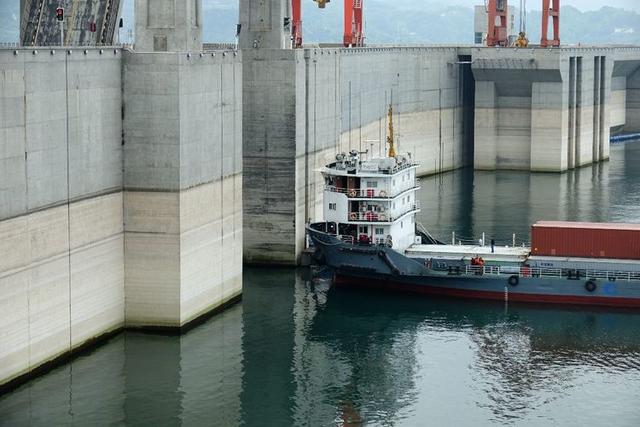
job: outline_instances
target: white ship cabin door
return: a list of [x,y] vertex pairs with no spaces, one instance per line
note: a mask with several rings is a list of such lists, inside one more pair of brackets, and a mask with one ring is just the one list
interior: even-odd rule
[[358,191],[359,189],[359,178],[353,177],[347,177],[347,191],[350,192],[351,190],[355,190]]

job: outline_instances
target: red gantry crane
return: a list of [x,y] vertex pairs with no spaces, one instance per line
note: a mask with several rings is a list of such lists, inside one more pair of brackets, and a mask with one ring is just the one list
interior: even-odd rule
[[[488,17],[487,46],[491,47],[496,46],[508,46],[509,42],[508,25],[508,0],[486,0],[485,3]],[[559,32],[560,22],[560,0],[542,0],[542,27],[540,47],[556,47],[560,46]],[[520,47],[526,47],[528,44],[525,33],[526,23],[521,22],[521,28],[518,41],[517,39],[515,46]],[[551,17],[553,21],[553,39],[549,40],[548,35],[549,20]],[[526,11],[521,10],[521,21],[526,18]],[[526,7],[526,3],[521,0],[521,9]]]
[[[344,30],[343,43],[345,47],[359,47],[364,46],[363,15],[363,0],[344,0]],[[294,48],[301,48],[303,43],[302,30],[302,11],[301,0],[291,0],[292,21],[291,30],[291,34]],[[317,4],[319,8],[325,8],[327,3],[331,0],[314,0]]]
[[496,46],[508,46],[508,35],[507,22],[508,4],[507,0],[488,0],[487,5],[488,24],[487,37],[487,46],[491,47]]
[[343,43],[345,47],[360,47],[364,45],[363,20],[363,0],[344,0],[344,32]]
[[[560,45],[559,30],[560,8],[560,0],[542,0],[543,7],[542,10],[542,29],[540,47],[557,47]],[[548,41],[548,34],[549,18],[553,18],[553,39]]]
[[[298,48],[302,47],[302,19],[301,0],[292,0],[292,25],[291,29],[292,33],[293,48]],[[324,6],[319,7],[325,7]]]

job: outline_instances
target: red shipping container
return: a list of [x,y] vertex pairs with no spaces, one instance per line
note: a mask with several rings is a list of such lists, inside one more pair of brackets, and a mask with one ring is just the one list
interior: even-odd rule
[[640,224],[601,223],[562,222],[548,221],[539,221],[531,227],[531,249],[533,255],[567,257],[625,259],[640,260]]

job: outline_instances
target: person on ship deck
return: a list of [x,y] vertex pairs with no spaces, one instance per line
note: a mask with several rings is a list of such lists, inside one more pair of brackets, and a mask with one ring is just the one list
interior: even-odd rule
[[480,275],[483,273],[485,262],[483,258],[478,256],[479,255],[475,255],[471,260],[471,265],[476,275]]

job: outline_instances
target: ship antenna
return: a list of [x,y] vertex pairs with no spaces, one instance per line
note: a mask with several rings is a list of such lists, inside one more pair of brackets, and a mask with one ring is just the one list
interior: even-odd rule
[[394,144],[394,140],[393,117],[393,108],[391,104],[389,107],[388,114],[389,130],[389,134],[387,137],[387,141],[389,145],[388,157],[392,157],[395,158],[396,154]]

